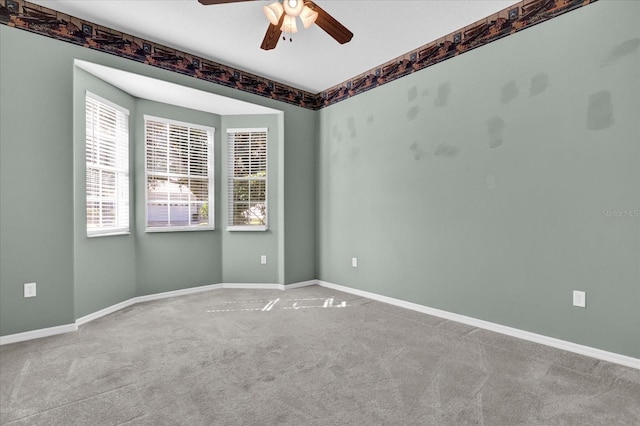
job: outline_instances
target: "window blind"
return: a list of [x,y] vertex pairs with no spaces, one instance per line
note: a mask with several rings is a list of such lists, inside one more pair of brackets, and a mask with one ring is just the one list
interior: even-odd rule
[[129,232],[129,146],[128,111],[87,91],[86,98],[86,220],[87,236],[93,236]]
[[146,225],[148,230],[169,230],[213,228],[213,141],[214,129],[155,117],[145,117],[146,177]]
[[227,129],[228,143],[228,221],[228,230],[266,230],[268,222],[267,205],[267,152],[268,128],[255,128],[253,129]]

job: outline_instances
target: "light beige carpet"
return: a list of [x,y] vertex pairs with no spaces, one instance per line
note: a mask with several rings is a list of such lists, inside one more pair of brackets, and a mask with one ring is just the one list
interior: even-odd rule
[[136,305],[80,327],[78,332],[0,347],[0,423],[14,425],[465,425],[640,425],[640,371],[615,365],[316,286],[282,292],[261,290],[219,290]]

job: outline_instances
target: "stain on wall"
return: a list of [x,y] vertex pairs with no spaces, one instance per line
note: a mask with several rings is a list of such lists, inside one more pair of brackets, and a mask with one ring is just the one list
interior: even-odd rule
[[341,142],[343,137],[342,133],[337,124],[334,124],[332,127],[331,134],[333,138],[339,142]]
[[499,116],[495,116],[486,121],[487,126],[489,139],[488,144],[491,149],[495,149],[503,144],[503,131],[505,127],[504,120]]
[[347,125],[349,132],[351,138],[355,138],[357,136],[357,132],[354,117],[352,116],[350,116],[347,121]]
[[437,107],[445,107],[448,103],[449,98],[451,91],[451,82],[446,82],[438,85],[437,96],[433,104]]
[[640,38],[633,38],[625,41],[615,46],[607,55],[604,60],[602,65],[608,65],[616,63],[620,59],[633,54],[640,50]]
[[426,152],[419,147],[416,141],[409,148],[415,160],[419,160],[423,158],[426,154]]
[[459,148],[445,143],[440,143],[436,148],[433,154],[437,157],[449,157],[451,158],[457,156],[459,152]]
[[369,115],[366,120],[367,124],[373,124],[374,120],[374,116],[373,115]]
[[420,109],[418,106],[414,106],[410,108],[406,115],[407,115],[408,120],[414,120],[418,115],[420,111]]
[[587,128],[590,130],[601,130],[611,127],[614,123],[614,118],[613,105],[610,92],[605,90],[591,94],[588,101],[587,112]]
[[549,75],[543,72],[536,73],[531,79],[531,83],[529,92],[531,96],[534,96],[543,93],[549,86]]
[[418,91],[416,86],[414,86],[409,89],[407,94],[408,96],[408,101],[413,101],[417,98],[418,94]]
[[505,104],[515,99],[518,95],[519,91],[515,80],[511,80],[502,87],[501,92],[501,103]]

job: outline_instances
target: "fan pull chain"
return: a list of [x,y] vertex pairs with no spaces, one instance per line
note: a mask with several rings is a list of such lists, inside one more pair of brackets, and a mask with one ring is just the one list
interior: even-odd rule
[[[292,39],[292,33],[289,33],[289,40],[290,42],[294,41]],[[283,41],[286,41],[286,33],[282,33],[284,34],[283,37]]]

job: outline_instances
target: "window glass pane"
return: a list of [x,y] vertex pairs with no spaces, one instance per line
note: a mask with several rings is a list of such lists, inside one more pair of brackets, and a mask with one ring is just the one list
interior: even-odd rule
[[100,206],[98,202],[92,201],[88,201],[86,204],[87,226],[89,228],[97,228],[100,224]]
[[232,220],[232,225],[243,225],[248,224],[248,214],[247,214],[249,207],[249,203],[233,203],[233,209],[232,213],[233,215]]

